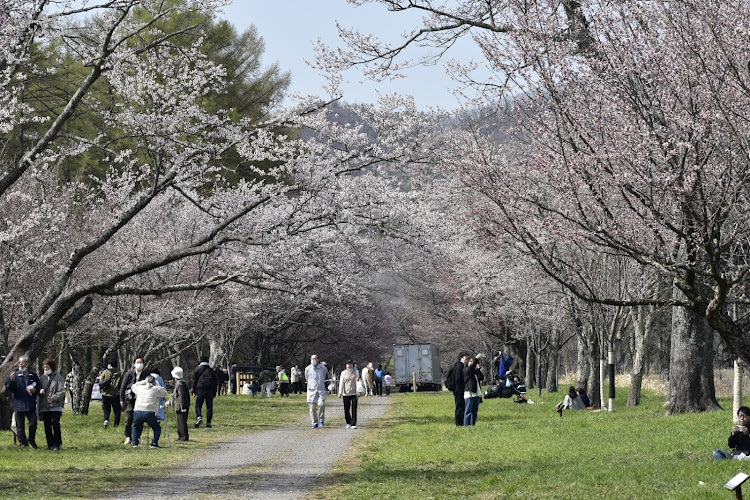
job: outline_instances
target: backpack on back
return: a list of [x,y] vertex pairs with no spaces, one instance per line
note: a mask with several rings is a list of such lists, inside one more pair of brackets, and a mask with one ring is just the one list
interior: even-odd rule
[[118,371],[113,373],[109,369],[110,373],[110,377],[106,380],[100,383],[99,387],[102,393],[103,394],[109,397],[113,397],[118,395],[122,379],[122,372]]
[[451,369],[447,374],[445,382],[445,385],[448,390],[452,392],[455,390],[455,378],[454,374],[455,370],[456,369],[452,368]]

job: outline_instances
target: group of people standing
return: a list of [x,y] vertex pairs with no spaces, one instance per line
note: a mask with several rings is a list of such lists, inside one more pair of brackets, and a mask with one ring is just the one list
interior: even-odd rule
[[[37,449],[36,436],[38,418],[43,421],[48,450],[59,451],[62,445],[60,422],[65,400],[65,389],[63,379],[57,370],[57,366],[54,360],[46,358],[43,362],[43,375],[40,377],[30,369],[30,362],[28,357],[24,355],[19,358],[17,369],[11,372],[5,382],[5,392],[11,394],[18,442],[21,448],[31,447]],[[28,421],[28,435],[26,431],[26,425]]]
[[[118,372],[116,361],[110,361],[106,369],[100,372],[98,379],[102,396],[102,406],[105,428],[110,427],[110,417],[115,428],[120,425],[122,412],[125,413],[124,433],[126,445],[139,446],[144,424],[154,429],[150,446],[158,449],[162,423],[166,418],[166,407],[173,406],[176,416],[178,441],[189,441],[188,414],[191,403],[191,393],[195,398],[196,428],[203,424],[202,410],[204,403],[206,408],[206,428],[212,427],[213,401],[218,391],[218,380],[216,371],[209,366],[208,358],[204,356],[194,371],[191,391],[180,366],[175,366],[171,372],[175,384],[170,400],[166,401],[168,394],[164,381],[156,369],[146,369],[143,357],[135,358],[132,369],[124,373]],[[60,422],[65,402],[65,384],[54,360],[46,359],[42,362],[43,375],[39,376],[31,370],[29,358],[25,355],[19,357],[17,369],[13,370],[4,383],[6,394],[11,394],[17,440],[21,448],[37,448],[36,433],[39,419],[43,420],[48,450],[59,451],[62,445]]]
[[[468,352],[459,353],[458,359],[452,368],[450,376],[452,380],[455,405],[455,426],[472,426],[476,424],[479,406],[483,402],[481,385],[485,378],[482,369],[481,362],[484,357],[483,353],[479,353],[472,357]],[[501,349],[491,362],[496,372],[496,383],[505,382],[506,375],[511,369],[515,359]]]

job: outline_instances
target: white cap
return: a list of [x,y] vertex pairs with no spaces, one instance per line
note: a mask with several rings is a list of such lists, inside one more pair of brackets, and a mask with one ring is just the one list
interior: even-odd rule
[[176,378],[177,379],[182,379],[184,373],[182,368],[180,367],[175,367],[171,372],[172,377]]

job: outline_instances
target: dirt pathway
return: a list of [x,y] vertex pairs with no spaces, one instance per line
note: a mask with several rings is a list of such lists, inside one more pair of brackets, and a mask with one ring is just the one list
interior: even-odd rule
[[383,397],[368,397],[359,399],[358,412],[358,429],[345,429],[342,400],[328,397],[326,410],[327,424],[324,428],[312,429],[307,416],[295,426],[290,426],[239,437],[235,440],[222,442],[191,463],[179,468],[158,483],[143,485],[122,495],[122,500],[169,499],[225,499],[288,500],[304,498],[307,491],[317,479],[329,473],[341,456],[349,450],[357,436],[367,428],[368,422],[383,417],[391,398]]

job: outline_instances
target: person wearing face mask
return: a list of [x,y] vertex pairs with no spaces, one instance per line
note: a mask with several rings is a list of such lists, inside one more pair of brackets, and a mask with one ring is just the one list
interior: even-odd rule
[[312,423],[312,428],[316,429],[320,426],[324,426],[325,415],[326,383],[327,369],[325,364],[319,362],[319,355],[311,355],[311,364],[306,367],[305,372],[305,377],[307,384],[307,402],[309,406],[310,415]]
[[145,380],[149,373],[144,370],[144,362],[142,357],[137,357],[133,365],[133,369],[128,371],[123,377],[120,389],[120,402],[121,406],[124,410],[126,415],[124,433],[125,431],[125,445],[131,444],[132,427],[134,419],[134,411],[136,395],[132,390],[132,386],[136,383]]
[[44,424],[44,426],[48,450],[57,451],[61,449],[62,442],[61,435],[60,420],[63,410],[65,394],[64,380],[57,370],[57,366],[54,360],[50,359],[46,359],[43,363],[44,374],[40,378],[39,403],[39,415]]
[[[42,385],[38,375],[29,369],[29,356],[23,355],[18,358],[18,369],[13,371],[7,378],[5,384],[5,391],[12,393],[12,401],[19,442],[21,448],[31,447],[37,449],[35,440],[37,421],[36,402],[38,391]],[[25,430],[25,423],[28,419],[28,439]]]

